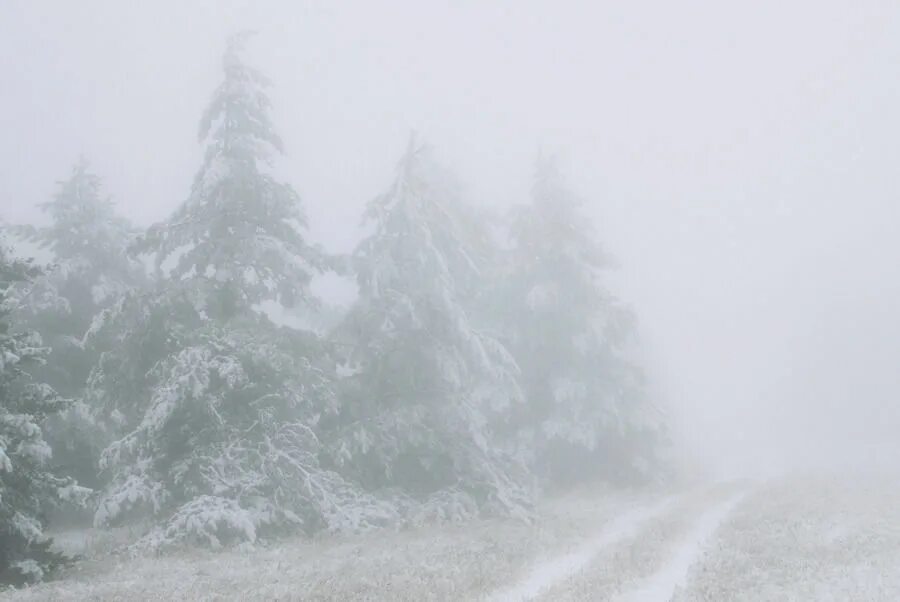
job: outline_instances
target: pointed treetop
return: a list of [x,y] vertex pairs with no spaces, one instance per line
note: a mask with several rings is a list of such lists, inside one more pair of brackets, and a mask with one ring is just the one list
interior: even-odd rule
[[229,56],[234,56],[243,51],[248,40],[259,33],[255,30],[244,29],[244,30],[237,31],[228,36],[226,43],[226,61]]
[[412,129],[409,135],[406,149],[397,166],[398,179],[398,184],[408,180],[427,157],[430,152],[429,146],[422,141],[416,130]]
[[536,201],[547,201],[552,199],[557,202],[564,200],[576,205],[580,204],[579,200],[564,184],[557,155],[553,153],[548,153],[540,148],[535,163],[534,182],[532,191]]
[[71,169],[71,174],[68,179],[58,181],[59,190],[50,201],[40,203],[39,207],[50,214],[56,221],[67,213],[84,209],[84,203],[111,203],[108,199],[100,199],[100,178],[90,171],[90,163],[84,155],[80,155]]
[[606,253],[598,239],[589,215],[584,214],[584,200],[567,186],[556,156],[541,149],[536,157],[534,176],[531,192],[531,202],[514,209],[513,237],[527,256],[539,261],[545,261],[560,256],[586,263],[597,269],[615,266],[613,258]]
[[418,133],[415,129],[411,129],[409,135],[407,146],[407,150],[404,157],[404,161],[408,161],[419,152],[424,149],[426,145],[419,141],[419,137]]
[[199,138],[210,142],[208,153],[214,156],[226,155],[229,159],[252,160],[267,157],[273,150],[279,153],[283,152],[282,140],[275,132],[269,114],[271,103],[264,89],[271,85],[270,80],[259,71],[245,63],[242,58],[242,52],[248,39],[255,34],[251,30],[232,35],[228,40],[222,62],[225,79],[216,90],[210,103],[200,121]]
[[58,182],[58,190],[52,199],[38,206],[51,217],[51,224],[45,228],[31,229],[27,236],[45,248],[49,248],[59,259],[66,258],[71,261],[86,260],[96,265],[109,265],[119,260],[131,234],[130,224],[116,213],[115,205],[108,195],[102,193],[102,179],[90,170],[90,163],[82,155],[74,165],[68,179]]

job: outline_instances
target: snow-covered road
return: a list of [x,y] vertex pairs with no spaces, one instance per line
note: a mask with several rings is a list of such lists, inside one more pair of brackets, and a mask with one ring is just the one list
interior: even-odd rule
[[791,478],[762,483],[737,483],[700,486],[679,492],[633,493],[585,492],[546,503],[535,525],[496,520],[342,539],[286,541],[270,547],[213,553],[193,552],[158,558],[130,559],[93,550],[95,557],[80,564],[65,579],[24,590],[0,595],[0,599],[19,600],[502,600],[661,602],[900,600],[900,479],[848,478]]
[[735,494],[728,500],[715,506],[703,515],[680,544],[669,560],[648,579],[640,583],[636,589],[619,597],[620,602],[638,602],[652,600],[670,600],[686,584],[691,567],[697,562],[706,546],[721,524],[731,513],[744,496],[744,492]]
[[488,597],[491,602],[518,602],[524,600],[532,600],[553,586],[568,579],[586,566],[603,550],[626,538],[633,537],[643,523],[665,512],[673,506],[677,496],[671,496],[647,505],[640,505],[615,518],[599,532],[572,551],[557,557],[538,562],[521,581],[499,591]]

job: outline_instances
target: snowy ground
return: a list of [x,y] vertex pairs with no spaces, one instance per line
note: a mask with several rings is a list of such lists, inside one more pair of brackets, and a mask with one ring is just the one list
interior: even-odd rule
[[[376,533],[354,538],[283,542],[271,547],[219,553],[192,553],[155,558],[125,559],[103,553],[104,544],[114,537],[91,534],[87,539],[95,558],[77,566],[65,579],[7,595],[12,600],[81,600],[188,599],[208,600],[229,599],[330,600],[382,599],[389,600],[454,600],[479,599],[484,593],[501,587],[534,564],[563,553],[627,508],[650,503],[661,495],[647,492],[615,493],[587,491],[550,501],[540,509],[539,518],[532,526],[516,521],[483,521],[462,525],[450,525],[397,533]],[[76,537],[68,536],[68,549],[77,548]]]
[[701,560],[692,567],[688,585],[676,600],[682,602],[731,600],[753,602],[784,600],[895,602],[900,599],[900,478],[855,477],[851,479],[786,479],[758,488],[721,527]]
[[283,542],[271,547],[212,554],[195,552],[158,558],[124,559],[108,552],[128,533],[97,533],[87,538],[67,536],[68,547],[85,546],[90,558],[71,571],[63,580],[3,595],[3,600],[275,600],[531,600],[704,601],[833,600],[900,600],[900,480],[858,478],[852,479],[788,479],[764,483],[735,483],[695,487],[677,492],[612,493],[583,492],[546,503],[535,526],[509,521],[491,521],[397,533],[378,533],[357,538]]

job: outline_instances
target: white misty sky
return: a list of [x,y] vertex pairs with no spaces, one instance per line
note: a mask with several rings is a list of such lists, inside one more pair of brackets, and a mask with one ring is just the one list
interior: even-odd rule
[[610,284],[639,311],[653,384],[696,450],[736,467],[763,453],[765,462],[824,453],[853,454],[899,428],[900,294],[898,179],[900,160],[900,4],[888,0],[613,2],[461,0],[455,2],[165,1],[154,2],[5,0],[0,7],[0,63],[0,216],[13,222],[39,219],[35,204],[46,199],[80,153],[88,156],[124,212],[142,226],[163,218],[185,197],[202,151],[196,140],[197,121],[219,77],[219,59],[226,34],[247,27],[261,32],[251,44],[251,60],[272,78],[275,119],[288,151],[276,167],[304,196],[315,237],[336,251],[352,247],[362,204],[385,188],[410,128],[418,129],[465,182],[470,199],[501,208],[527,195],[531,165],[539,147],[558,153],[574,187],[586,200],[599,232],[622,265]]

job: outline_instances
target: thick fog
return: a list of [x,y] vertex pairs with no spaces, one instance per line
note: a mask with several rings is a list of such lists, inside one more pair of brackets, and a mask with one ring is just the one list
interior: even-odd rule
[[[900,242],[900,112],[900,4],[889,0],[725,3],[716,1],[554,2],[395,2],[57,1],[6,0],[0,10],[0,116],[0,216],[15,223],[43,220],[35,205],[47,200],[80,154],[89,158],[122,212],[142,227],[165,218],[184,200],[203,151],[195,136],[197,120],[220,77],[220,59],[228,33],[249,28],[259,32],[247,49],[254,63],[272,79],[273,120],[287,147],[275,167],[300,192],[310,216],[311,232],[331,251],[347,251],[356,242],[362,205],[388,185],[410,130],[417,130],[464,182],[466,198],[499,211],[527,198],[538,150],[556,154],[573,189],[586,200],[603,244],[618,260],[608,286],[636,309],[653,394],[670,415],[681,455],[713,470],[744,474],[801,466],[876,462],[889,466],[899,457],[900,395]],[[347,295],[347,289],[332,283],[330,294]]]

